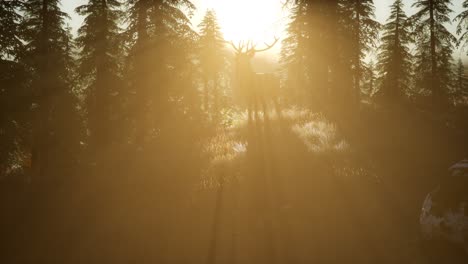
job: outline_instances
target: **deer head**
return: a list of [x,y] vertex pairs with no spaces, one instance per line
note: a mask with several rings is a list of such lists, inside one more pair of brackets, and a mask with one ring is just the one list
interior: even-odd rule
[[236,79],[238,86],[239,90],[248,92],[253,81],[253,75],[255,74],[252,69],[251,62],[256,53],[263,52],[269,50],[275,46],[279,39],[275,37],[274,41],[270,44],[266,43],[264,48],[258,49],[256,47],[257,45],[252,41],[240,41],[237,45],[232,42],[227,42],[231,45],[235,52],[235,65]]
[[236,46],[232,41],[228,43],[231,45],[235,52],[236,67],[238,70],[242,69],[251,71],[251,63],[250,65],[251,60],[255,55],[257,53],[269,50],[275,46],[279,39],[275,37],[275,38],[272,44],[264,43],[265,47],[261,49],[257,49],[255,44],[251,41],[246,41],[248,42],[243,41],[239,42]]
[[275,86],[268,83],[273,83],[275,82],[268,79],[275,79],[269,74],[257,74],[252,70],[251,61],[255,54],[269,50],[275,46],[279,39],[275,37],[274,41],[271,44],[265,43],[265,48],[257,49],[255,44],[251,41],[241,41],[237,46],[231,41],[229,43],[235,51],[235,76],[234,81],[235,93],[241,101],[241,103],[245,103],[248,111],[249,123],[252,119],[252,112],[254,112],[257,119],[258,108],[257,107],[260,103],[263,107],[264,117],[265,119],[267,114],[265,101],[266,90],[268,90],[268,86]]

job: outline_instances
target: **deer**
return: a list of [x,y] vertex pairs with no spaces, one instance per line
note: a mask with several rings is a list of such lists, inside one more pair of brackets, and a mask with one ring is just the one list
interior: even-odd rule
[[257,49],[255,44],[251,41],[242,41],[236,46],[232,40],[229,43],[235,51],[235,90],[239,98],[247,109],[248,113],[248,122],[250,125],[254,119],[256,123],[259,119],[259,113],[263,111],[263,121],[268,123],[268,103],[273,103],[278,117],[280,117],[280,111],[278,99],[280,84],[279,78],[274,73],[255,73],[252,67],[251,62],[255,54],[269,50],[277,44],[279,38],[275,38],[271,44],[265,43],[265,47],[261,49]]

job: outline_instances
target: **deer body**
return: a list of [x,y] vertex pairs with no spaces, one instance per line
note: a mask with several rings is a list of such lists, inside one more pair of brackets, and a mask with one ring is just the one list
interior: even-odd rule
[[257,122],[260,111],[263,113],[264,122],[268,120],[269,103],[273,103],[278,116],[280,111],[277,99],[279,94],[279,89],[280,85],[279,78],[275,75],[271,73],[255,73],[250,62],[257,52],[265,51],[273,47],[278,40],[276,38],[274,43],[261,50],[257,50],[254,45],[249,42],[246,46],[242,43],[236,46],[231,42],[232,46],[236,52],[235,57],[235,68],[236,92],[242,103],[247,107],[249,122],[255,119]]

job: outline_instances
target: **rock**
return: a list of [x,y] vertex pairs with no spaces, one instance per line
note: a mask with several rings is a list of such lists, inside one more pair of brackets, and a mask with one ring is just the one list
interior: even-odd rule
[[463,249],[468,255],[468,160],[463,160],[450,167],[448,176],[443,179],[438,188],[428,194],[423,204],[422,211],[420,217],[420,225],[423,239],[429,241],[445,241]]

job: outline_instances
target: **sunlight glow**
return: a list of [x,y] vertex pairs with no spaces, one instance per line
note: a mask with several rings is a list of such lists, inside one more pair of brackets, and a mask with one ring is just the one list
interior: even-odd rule
[[203,2],[208,9],[214,9],[217,14],[220,26],[226,40],[235,42],[251,40],[260,44],[264,42],[271,42],[275,36],[282,38],[284,35],[284,26],[287,22],[288,10],[283,7],[283,1],[279,0],[208,0]]

